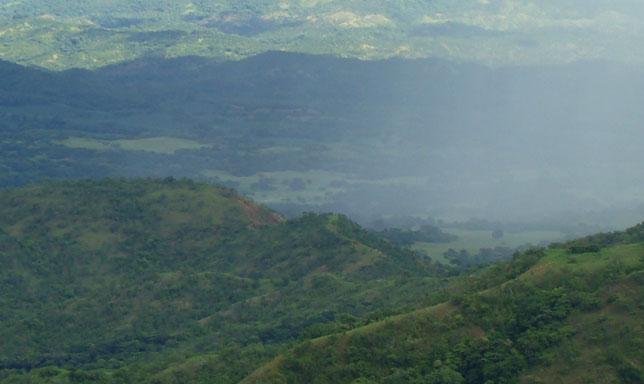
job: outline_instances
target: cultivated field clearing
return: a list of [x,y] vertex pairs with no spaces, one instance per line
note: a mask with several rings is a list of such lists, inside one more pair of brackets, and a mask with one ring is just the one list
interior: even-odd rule
[[123,140],[101,140],[75,137],[72,137],[56,142],[71,148],[77,148],[97,150],[119,150],[144,151],[165,154],[173,154],[180,150],[192,150],[210,147],[210,145],[202,144],[195,141],[184,139],[168,137],[157,137],[141,139]]

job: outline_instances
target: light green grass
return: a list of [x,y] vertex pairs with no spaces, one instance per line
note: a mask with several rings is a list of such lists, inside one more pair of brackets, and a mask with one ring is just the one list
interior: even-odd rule
[[413,245],[411,249],[422,251],[428,254],[434,261],[445,264],[449,262],[442,255],[451,248],[458,251],[464,249],[470,253],[477,253],[482,248],[490,248],[501,247],[516,248],[526,244],[537,245],[561,240],[563,236],[560,232],[550,231],[530,231],[514,233],[504,233],[503,237],[497,240],[492,238],[492,231],[484,230],[462,230],[450,229],[445,232],[457,235],[459,239],[453,242],[447,243],[432,243],[418,242]]
[[605,268],[610,264],[633,267],[639,265],[642,261],[642,255],[644,255],[644,244],[638,243],[606,248],[601,249],[599,252],[578,254],[571,254],[563,250],[550,250],[545,257],[539,261],[539,264],[550,265],[561,268],[565,267],[588,272],[598,269]]
[[72,148],[76,148],[96,150],[117,150],[144,151],[165,154],[173,154],[180,150],[193,150],[210,147],[212,145],[202,144],[191,140],[168,137],[157,137],[141,139],[125,140],[101,140],[75,137],[71,137],[64,140],[54,142]]

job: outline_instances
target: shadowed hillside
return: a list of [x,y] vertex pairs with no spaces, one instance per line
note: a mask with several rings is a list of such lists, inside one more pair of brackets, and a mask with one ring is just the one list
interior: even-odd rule
[[185,180],[165,179],[108,179],[57,182],[23,188],[0,190],[0,288],[3,293],[0,303],[0,382],[20,383],[47,377],[56,382],[150,382],[157,373],[199,358],[211,362],[204,382],[230,383],[241,379],[297,338],[307,334],[325,334],[341,327],[355,327],[391,313],[427,304],[430,292],[439,293],[443,271],[424,258],[374,237],[343,216],[310,214],[288,221],[228,189]]

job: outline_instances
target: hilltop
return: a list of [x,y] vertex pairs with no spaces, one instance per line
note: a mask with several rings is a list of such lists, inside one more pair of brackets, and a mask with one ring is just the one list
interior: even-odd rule
[[29,382],[46,376],[50,382],[147,382],[179,364],[192,364],[193,359],[209,361],[201,375],[219,383],[237,382],[299,337],[332,332],[340,327],[353,327],[388,314],[425,305],[433,300],[427,293],[438,292],[445,272],[425,258],[376,238],[343,216],[309,214],[289,221],[237,194],[234,190],[186,180],[164,179],[105,179],[55,182],[21,188],[0,190],[0,290],[4,293],[0,299],[0,382]]

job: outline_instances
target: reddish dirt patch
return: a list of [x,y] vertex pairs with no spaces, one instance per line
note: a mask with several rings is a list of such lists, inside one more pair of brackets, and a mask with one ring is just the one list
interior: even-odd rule
[[628,297],[635,295],[637,291],[637,286],[635,282],[631,281],[623,281],[619,283],[609,286],[607,290],[607,294],[621,294]]
[[272,225],[280,223],[286,220],[279,215],[244,198],[239,197],[239,201],[244,215],[250,219],[253,226]]
[[520,279],[524,279],[530,277],[542,277],[545,273],[551,269],[552,265],[552,263],[547,263],[543,264],[537,265],[531,268],[518,277]]
[[474,326],[468,330],[472,333],[470,334],[476,338],[482,339],[486,334],[485,330],[479,326]]

